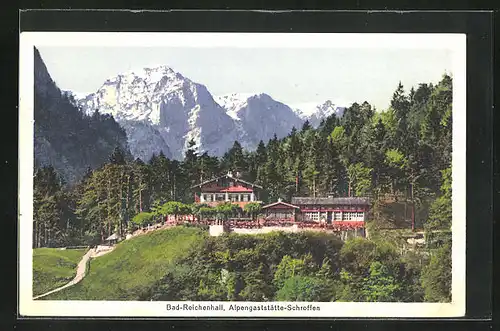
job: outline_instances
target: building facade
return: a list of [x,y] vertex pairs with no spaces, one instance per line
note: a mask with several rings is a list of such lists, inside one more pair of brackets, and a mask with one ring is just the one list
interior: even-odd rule
[[323,222],[329,224],[334,224],[337,222],[360,222],[364,223],[370,207],[370,202],[368,198],[354,197],[342,197],[338,198],[332,197],[293,197],[291,202],[301,210],[298,216],[298,221],[311,222]]
[[206,181],[192,187],[195,193],[195,203],[203,203],[212,206],[216,206],[221,203],[230,202],[237,205],[242,208],[247,204],[251,202],[260,202],[259,198],[262,186],[246,181],[236,176],[234,176],[230,171],[228,174]]
[[[245,220],[255,225],[272,224],[277,225],[289,225],[294,222],[300,227],[322,227],[334,229],[342,232],[353,230],[357,233],[364,234],[365,223],[370,206],[369,198],[357,197],[293,197],[290,203],[281,200],[262,206],[261,213],[257,218],[253,215],[244,212],[244,208],[248,203],[255,202],[261,203],[260,198],[263,188],[259,185],[244,180],[229,172],[228,174],[206,181],[192,187],[194,191],[196,203],[202,203],[214,207],[222,203],[231,203],[237,205],[241,208],[227,219],[238,221]],[[246,225],[240,222],[239,226]]]
[[277,202],[266,205],[262,207],[262,214],[265,220],[276,220],[288,222],[296,222],[298,216],[300,212],[300,207],[284,202],[280,198]]

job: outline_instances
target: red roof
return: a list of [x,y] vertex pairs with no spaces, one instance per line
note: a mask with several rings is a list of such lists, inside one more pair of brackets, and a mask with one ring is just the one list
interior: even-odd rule
[[253,192],[253,190],[239,185],[237,186],[235,186],[229,187],[225,189],[221,190],[221,192]]

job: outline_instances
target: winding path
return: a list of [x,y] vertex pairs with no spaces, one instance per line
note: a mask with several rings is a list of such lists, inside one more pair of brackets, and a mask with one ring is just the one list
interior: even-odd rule
[[91,258],[97,257],[109,252],[113,250],[114,246],[113,248],[105,251],[100,251],[95,248],[90,249],[82,258],[77,267],[76,275],[71,281],[64,285],[60,287],[35,297],[32,299],[38,299],[62,290],[76,284],[82,280],[86,274],[88,262]]
[[[109,249],[99,249],[104,246],[98,246],[97,248],[93,248],[88,251],[82,258],[77,267],[76,275],[71,281],[64,285],[60,287],[35,297],[32,299],[39,299],[46,296],[60,291],[76,284],[84,278],[86,274],[88,262],[91,258],[95,258],[101,256],[110,252],[114,249],[114,245]],[[152,231],[169,227],[170,226],[163,225],[161,226],[154,226],[140,229],[127,239],[138,236],[139,235],[148,233]]]

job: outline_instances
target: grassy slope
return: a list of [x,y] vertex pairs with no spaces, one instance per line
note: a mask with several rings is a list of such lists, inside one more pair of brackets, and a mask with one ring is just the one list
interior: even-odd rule
[[38,248],[33,250],[33,294],[34,296],[42,294],[66,284],[75,276],[78,263],[86,252],[86,249],[71,250],[63,250],[52,248]]
[[45,297],[48,300],[138,300],[152,286],[164,276],[169,267],[176,259],[185,255],[190,247],[203,239],[206,234],[200,229],[177,227],[170,229],[157,231],[130,239],[121,243],[111,252],[90,262],[90,269],[88,274],[81,282],[69,288]]

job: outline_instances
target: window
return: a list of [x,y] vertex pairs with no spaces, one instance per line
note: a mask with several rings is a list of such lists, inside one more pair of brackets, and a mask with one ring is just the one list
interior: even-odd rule
[[342,219],[342,213],[340,212],[334,212],[334,220],[337,221],[341,221]]
[[234,186],[234,182],[232,181],[229,182],[229,187],[233,187]]
[[352,218],[352,213],[350,212],[344,212],[343,215],[343,220],[348,221],[350,221]]
[[217,194],[216,197],[217,201],[224,201],[225,199],[225,194]]
[[359,212],[358,211],[357,216],[359,220],[363,220],[364,214],[363,212]]
[[305,215],[306,220],[314,221],[318,221],[319,219],[319,213],[317,212],[306,212]]
[[248,194],[244,194],[243,197],[243,201],[245,202],[249,201],[249,197]]
[[231,202],[233,202],[237,201],[237,196],[235,194],[231,194],[230,197]]

